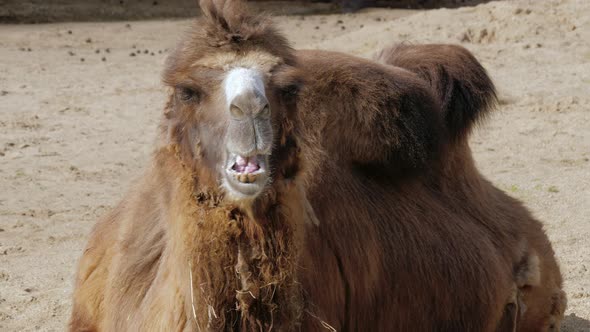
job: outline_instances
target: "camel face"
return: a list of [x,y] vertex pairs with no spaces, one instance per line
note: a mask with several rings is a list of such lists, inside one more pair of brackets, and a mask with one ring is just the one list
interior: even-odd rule
[[242,57],[236,57],[234,61],[222,65],[214,64],[200,65],[204,62],[200,60],[194,61],[199,65],[189,69],[183,79],[174,83],[174,102],[171,117],[177,116],[178,124],[186,133],[183,137],[179,137],[181,149],[190,149],[189,153],[184,153],[189,159],[189,163],[198,162],[200,166],[208,168],[210,174],[214,174],[218,183],[224,190],[227,198],[236,201],[252,201],[272,182],[273,150],[279,130],[277,125],[285,115],[285,100],[290,96],[284,93],[284,89],[292,89],[292,84],[287,72],[292,71],[293,67],[282,64],[263,66],[245,66]]
[[281,57],[261,49],[256,49],[243,52],[232,49],[208,48],[204,46],[200,52],[188,53],[181,46],[178,52],[172,55],[168,63],[170,69],[164,72],[165,83],[171,87],[173,92],[166,117],[173,142],[178,146],[185,164],[206,172],[214,177],[217,186],[223,189],[226,198],[235,202],[252,203],[273,181],[273,172],[280,161],[278,157],[273,157],[277,144],[285,132],[280,128],[287,118],[293,116],[293,107],[301,82],[298,68],[288,63]]
[[250,68],[236,67],[227,72],[223,85],[223,92],[225,96],[225,111],[229,113],[225,144],[226,151],[222,177],[223,186],[229,196],[235,199],[247,199],[256,197],[265,187],[269,178],[269,160],[273,139],[273,129],[271,121],[271,109],[266,95],[265,83],[263,75],[259,70]]

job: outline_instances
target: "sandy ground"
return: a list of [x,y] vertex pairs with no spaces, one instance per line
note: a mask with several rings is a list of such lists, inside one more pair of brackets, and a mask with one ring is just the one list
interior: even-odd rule
[[[68,318],[75,265],[85,243],[87,234],[97,218],[116,203],[147,162],[155,135],[156,122],[164,103],[160,74],[164,57],[189,21],[171,21],[92,23],[63,23],[51,25],[0,25],[0,331],[63,330]],[[562,267],[569,304],[564,331],[590,331],[590,0],[520,0],[487,3],[476,7],[415,12],[380,9],[345,15],[276,17],[278,22],[296,47],[340,50],[367,57],[383,46],[400,41],[459,43],[473,51],[491,73],[501,92],[501,106],[494,116],[473,135],[471,142],[480,170],[498,186],[526,203],[538,218],[544,221]]]

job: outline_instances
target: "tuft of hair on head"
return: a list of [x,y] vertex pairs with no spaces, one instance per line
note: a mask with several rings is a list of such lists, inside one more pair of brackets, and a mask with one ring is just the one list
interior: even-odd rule
[[242,24],[247,23],[257,23],[255,22],[247,22],[252,20],[252,18],[248,13],[246,4],[241,0],[200,0],[199,5],[203,13],[210,25],[211,32],[215,33],[230,34],[235,34],[235,36],[226,36],[238,42],[241,37],[240,32]]
[[441,102],[444,120],[452,138],[458,140],[463,140],[468,136],[475,124],[483,120],[497,104],[497,95],[495,87],[486,70],[474,56],[466,49],[457,45],[427,44],[422,45],[400,44],[383,50],[374,57],[377,61],[406,69],[415,73],[428,82]]
[[269,18],[265,15],[255,15],[251,14],[245,1],[241,0],[200,0],[199,5],[206,20],[208,37],[213,38],[219,46],[229,44],[237,45],[245,41],[256,39],[269,33],[274,31],[274,27]]
[[193,37],[202,39],[198,41],[192,40],[189,46],[204,43],[209,47],[225,51],[232,51],[240,53],[246,53],[253,50],[260,50],[280,58],[287,64],[291,64],[295,62],[294,52],[286,38],[278,30],[268,15],[262,14],[252,14],[244,0],[200,0],[199,5],[203,15],[196,28],[204,32],[204,35],[198,34]]

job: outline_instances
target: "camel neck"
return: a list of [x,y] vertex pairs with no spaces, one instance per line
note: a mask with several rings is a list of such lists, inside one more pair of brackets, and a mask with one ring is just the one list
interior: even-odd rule
[[176,184],[168,216],[168,240],[171,245],[171,268],[177,271],[177,278],[180,284],[179,291],[183,293],[187,323],[195,325],[197,330],[211,329],[217,330],[229,325],[244,330],[258,329],[260,324],[272,323],[272,326],[263,326],[264,330],[277,327],[287,331],[296,329],[303,309],[301,287],[297,279],[297,271],[303,228],[307,215],[302,205],[302,187],[295,184],[281,185],[277,182],[257,201],[252,213],[246,213],[238,206],[224,200],[223,196],[208,186],[202,186],[191,172],[173,180]]

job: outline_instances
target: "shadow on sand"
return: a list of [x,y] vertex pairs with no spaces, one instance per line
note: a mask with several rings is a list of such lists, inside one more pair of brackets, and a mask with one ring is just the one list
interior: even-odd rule
[[561,330],[563,332],[590,332],[590,321],[586,319],[581,318],[572,313],[572,314],[567,315],[564,319],[562,323]]

